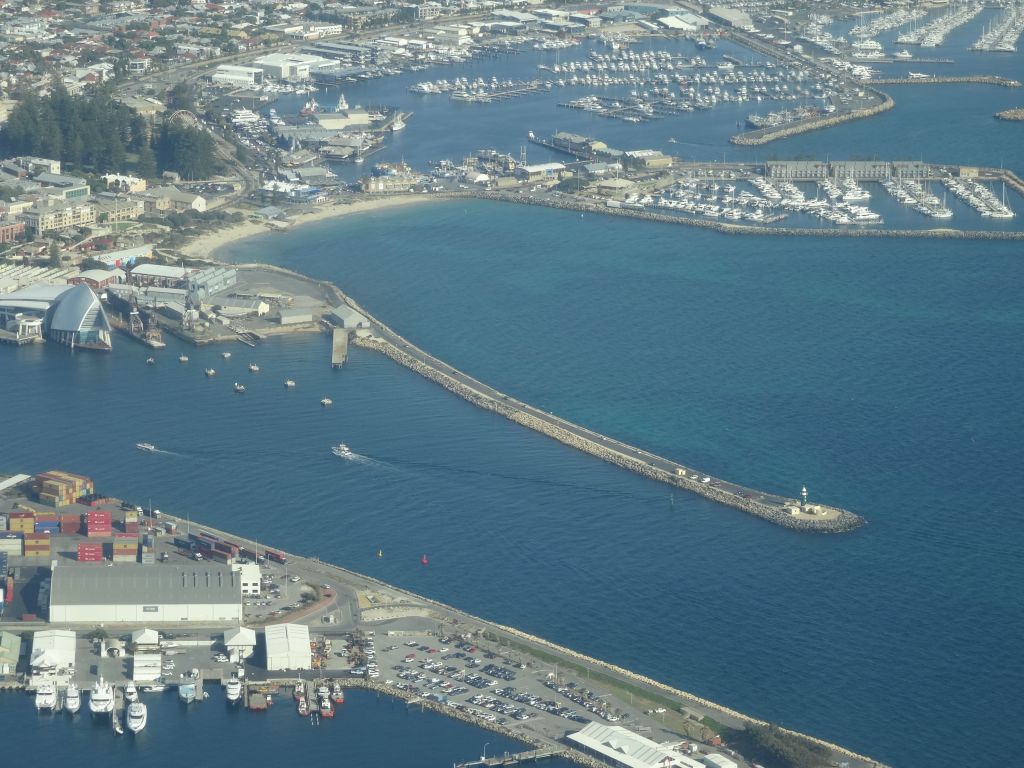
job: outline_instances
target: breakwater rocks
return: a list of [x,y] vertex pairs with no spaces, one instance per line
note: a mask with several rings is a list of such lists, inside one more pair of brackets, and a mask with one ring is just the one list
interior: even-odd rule
[[[466,383],[468,377],[461,373],[459,380],[447,374],[439,361],[428,363],[407,353],[387,340],[376,337],[357,337],[353,344],[379,352],[477,406],[495,412],[516,423],[550,437],[566,445],[653,480],[660,481],[705,497],[711,500],[743,511],[778,525],[795,530],[825,533],[839,533],[854,530],[864,524],[863,518],[846,510],[822,506],[818,515],[794,515],[781,503],[766,503],[755,498],[760,494],[729,484],[735,491],[717,487],[708,480],[679,476],[673,463],[597,434],[571,423],[548,415],[540,416],[529,407],[504,397],[494,397],[486,393],[486,386]],[[650,459],[656,459],[663,467],[656,466]],[[785,500],[796,506],[796,500]]]
[[997,112],[994,116],[998,119],[1008,121],[1024,121],[1024,108],[1016,108]]
[[730,143],[742,146],[754,146],[761,145],[777,140],[816,130],[827,128],[847,122],[871,117],[891,109],[895,104],[894,100],[886,94],[875,91],[880,100],[878,104],[868,108],[814,118],[785,125],[774,128],[737,134],[730,138]]
[[875,79],[871,82],[878,85],[929,84],[988,84],[1011,88],[1018,88],[1022,86],[1019,81],[999,76],[987,75],[979,75],[977,76],[932,76],[912,78],[887,78]]

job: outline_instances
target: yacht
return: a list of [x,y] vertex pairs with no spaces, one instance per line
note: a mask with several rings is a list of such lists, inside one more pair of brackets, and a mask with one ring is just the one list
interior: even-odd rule
[[245,393],[245,386],[235,381],[234,386],[234,391],[237,393]]
[[254,373],[259,372],[260,369],[258,365],[254,363],[250,363],[248,367],[249,371]]
[[145,686],[140,690],[146,693],[159,693],[163,692],[167,690],[167,686],[162,683],[155,683],[151,685]]
[[89,701],[90,712],[93,714],[108,714],[113,711],[114,701],[113,692],[111,686],[101,676],[93,685],[90,692]]
[[136,448],[143,451],[150,452],[155,452],[157,449],[155,445],[151,443],[145,442],[136,443]]
[[42,684],[36,689],[35,700],[35,705],[38,711],[47,710],[51,711],[55,710],[57,701],[56,690],[52,683],[47,682]]
[[325,397],[321,399],[320,404],[325,407],[330,406],[334,403],[333,402],[330,398],[326,397]]
[[184,704],[189,704],[196,700],[196,686],[194,682],[188,682],[178,684],[178,692],[179,698]]
[[63,704],[65,711],[71,714],[75,714],[79,711],[81,703],[81,698],[79,690],[76,685],[72,682],[68,686],[65,692],[64,704]]
[[216,375],[216,370],[212,368],[208,368],[204,370],[207,377],[212,377]]
[[353,453],[346,444],[340,443],[339,445],[331,447],[332,453],[336,456],[347,458],[351,457]]
[[187,363],[189,360],[189,356],[183,354],[179,356],[179,362],[183,363]]
[[126,715],[126,726],[131,732],[136,734],[142,731],[146,727],[148,716],[148,710],[146,705],[140,701],[133,701],[128,707]]
[[230,359],[231,356],[231,352],[223,352],[222,354],[222,358],[225,359]]
[[226,683],[226,697],[228,701],[233,703],[238,701],[241,697],[242,693],[242,684],[237,678],[233,677]]
[[138,701],[139,697],[138,689],[136,687],[133,683],[129,683],[124,689],[124,698],[128,703],[132,703]]
[[895,58],[904,59],[908,59],[912,58],[912,54],[908,50],[904,49],[895,53],[894,56]]

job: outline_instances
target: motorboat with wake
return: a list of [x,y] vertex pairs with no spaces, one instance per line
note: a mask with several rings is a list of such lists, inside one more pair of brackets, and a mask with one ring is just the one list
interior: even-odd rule
[[48,710],[52,712],[56,709],[57,697],[55,686],[51,682],[46,682],[39,685],[36,690],[35,699],[35,706],[38,711]]
[[137,700],[130,703],[128,707],[125,720],[128,730],[135,734],[141,732],[146,726],[148,718],[148,707],[142,702]]
[[114,704],[114,697],[111,685],[107,682],[101,676],[93,685],[90,691],[89,702],[90,711],[93,715],[102,714],[109,714],[113,712]]
[[78,688],[72,681],[65,690],[64,704],[63,702],[64,710],[70,714],[75,714],[79,711],[81,704],[81,696]]
[[155,452],[157,449],[155,445],[151,443],[147,442],[139,442],[141,443],[136,443],[135,447],[140,450],[148,452]]
[[343,458],[349,458],[354,455],[350,448],[345,443],[341,443],[336,446],[333,446],[331,450],[334,455]]

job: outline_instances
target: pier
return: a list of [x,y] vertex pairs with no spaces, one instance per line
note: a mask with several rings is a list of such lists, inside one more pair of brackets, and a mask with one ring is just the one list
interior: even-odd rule
[[500,756],[484,757],[474,761],[457,763],[452,768],[485,768],[495,766],[509,766],[527,762],[534,762],[544,759],[563,755],[568,749],[555,747],[544,749],[538,749],[516,753],[506,753]]
[[331,364],[333,368],[341,368],[346,361],[348,353],[349,335],[346,329],[336,327],[332,329],[332,341]]

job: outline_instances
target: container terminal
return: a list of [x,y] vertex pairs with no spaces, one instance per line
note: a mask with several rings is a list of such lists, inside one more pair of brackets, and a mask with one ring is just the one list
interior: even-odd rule
[[[505,765],[557,755],[588,766],[612,765],[669,768],[745,768],[753,763],[734,748],[744,735],[768,727],[766,723],[639,675],[346,569],[252,541],[149,506],[144,507],[97,492],[90,477],[59,470],[0,478],[0,687],[27,692],[25,706],[35,706],[45,716],[109,719],[113,735],[161,726],[147,721],[145,701],[154,695],[176,695],[185,707],[217,700],[258,712],[270,706],[294,707],[297,715],[330,727],[324,720],[344,719],[345,689],[368,688],[508,736],[525,744],[522,753],[468,760],[463,765]],[[775,732],[825,761],[841,761],[853,766],[879,766],[878,762],[809,736],[778,728]]]

